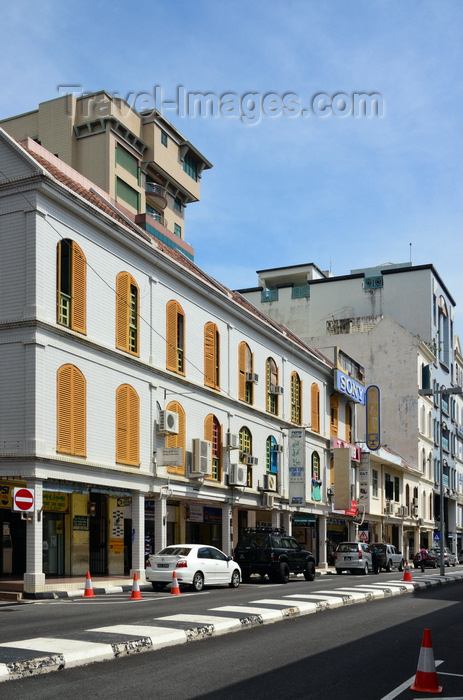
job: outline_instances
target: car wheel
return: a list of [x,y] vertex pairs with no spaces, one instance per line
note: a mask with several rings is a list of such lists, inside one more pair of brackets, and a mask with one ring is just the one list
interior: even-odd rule
[[339,568],[336,569],[336,574],[340,575],[341,573],[342,575],[343,570]]
[[435,560],[432,565],[432,568],[435,569],[437,568],[437,563]]
[[386,572],[390,572],[392,568],[392,561],[390,560],[388,560],[385,568]]
[[237,588],[240,584],[240,576],[239,571],[235,569],[232,574],[231,580],[229,584],[230,588]]
[[450,563],[447,561],[445,565],[449,568],[450,567]]
[[191,585],[191,586],[193,590],[198,592],[202,590],[204,585],[204,578],[202,573],[198,571],[194,574],[193,581]]
[[404,560],[402,560],[399,565],[398,570],[400,572],[402,572],[404,569]]
[[365,563],[364,569],[363,569],[362,573],[365,575],[369,574],[369,570],[368,563]]
[[309,561],[304,572],[304,577],[306,581],[313,581],[315,578],[315,566],[313,562]]
[[246,571],[242,569],[242,581],[245,583],[249,582],[251,577],[251,575],[249,571]]
[[154,591],[161,591],[165,588],[164,584],[153,582],[152,583],[152,587]]
[[279,572],[279,579],[281,583],[288,583],[290,575],[290,572],[288,564],[284,562],[283,561],[280,565]]
[[453,562],[452,566],[455,567],[456,566],[456,562]]

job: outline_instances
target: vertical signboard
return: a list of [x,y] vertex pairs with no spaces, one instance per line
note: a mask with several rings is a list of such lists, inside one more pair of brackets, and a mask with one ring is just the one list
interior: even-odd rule
[[368,387],[366,394],[366,441],[367,447],[371,450],[377,450],[381,447],[380,438],[380,392],[378,386],[372,385]]
[[350,459],[351,455],[350,448],[346,447],[333,449],[334,486],[334,508],[337,510],[349,510],[351,504],[350,485]]
[[365,512],[370,512],[370,453],[366,453],[362,453],[362,458],[359,473],[359,507]]
[[290,505],[305,505],[306,481],[305,470],[305,430],[301,429],[291,429],[289,432],[289,499]]

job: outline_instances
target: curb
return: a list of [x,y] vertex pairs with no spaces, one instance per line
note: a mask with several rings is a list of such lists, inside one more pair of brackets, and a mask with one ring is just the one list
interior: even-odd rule
[[[312,597],[325,599],[318,602],[310,601],[299,601],[297,593],[287,596],[289,604],[294,599],[294,606],[289,605],[280,609],[265,609],[256,614],[255,605],[221,606],[220,611],[243,611],[243,617],[217,620],[212,609],[206,614],[197,614],[198,621],[204,618],[204,624],[193,624],[189,629],[178,629],[166,628],[162,634],[157,627],[155,639],[149,636],[150,627],[142,628],[146,635],[115,643],[88,643],[88,650],[82,651],[82,641],[60,638],[63,653],[38,656],[29,660],[0,664],[0,681],[17,680],[50,672],[107,660],[111,660],[137,653],[154,650],[208,638],[257,626],[349,605],[420,591],[430,588],[463,581],[463,573],[459,573],[412,582],[396,581],[381,583],[376,581],[369,583],[365,580],[365,585],[347,586],[331,591],[316,591]],[[116,592],[132,589],[128,585],[113,589],[95,589],[95,592]],[[282,604],[282,599],[263,599],[260,604]],[[83,593],[83,588],[81,592],[66,592],[64,597]],[[208,622],[207,618],[215,618],[215,623]],[[105,627],[93,631],[109,631]],[[14,648],[21,648],[17,641]],[[154,618],[152,628],[157,624]],[[145,585],[144,590],[151,588]]]

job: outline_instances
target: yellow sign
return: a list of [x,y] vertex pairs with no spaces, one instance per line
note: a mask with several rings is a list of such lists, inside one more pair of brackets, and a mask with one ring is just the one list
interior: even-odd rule
[[124,542],[123,538],[110,538],[109,543],[109,550],[116,554],[120,554],[123,553],[124,549]]
[[49,492],[43,491],[43,507],[44,511],[64,512],[68,510],[68,504],[69,498],[68,494],[60,492]]
[[366,394],[366,439],[367,447],[371,450],[375,450],[379,449],[381,445],[380,426],[380,392],[378,386],[372,385],[368,387]]

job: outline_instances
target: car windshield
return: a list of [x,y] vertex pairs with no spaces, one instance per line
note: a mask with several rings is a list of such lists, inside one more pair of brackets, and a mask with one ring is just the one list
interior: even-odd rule
[[379,552],[385,552],[386,550],[386,545],[382,544],[376,544],[378,545],[373,545],[371,546],[376,546]]
[[191,552],[191,548],[187,547],[177,546],[170,546],[165,548],[156,554],[156,556],[186,556]]
[[356,543],[343,543],[338,546],[338,552],[357,552],[358,550],[358,544]]

